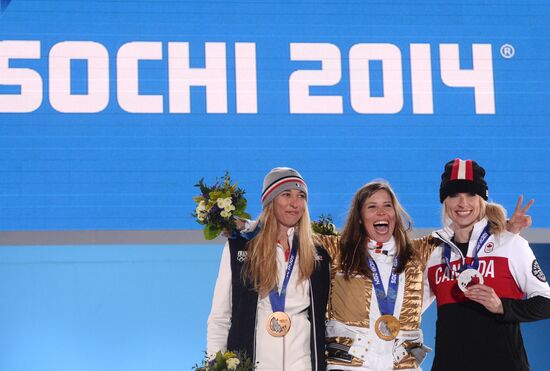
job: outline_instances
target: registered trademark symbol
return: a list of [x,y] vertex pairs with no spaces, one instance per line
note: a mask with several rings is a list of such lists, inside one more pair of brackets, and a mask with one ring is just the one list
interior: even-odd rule
[[512,58],[515,54],[515,50],[513,46],[510,44],[503,44],[500,49],[500,52],[503,58],[509,59]]

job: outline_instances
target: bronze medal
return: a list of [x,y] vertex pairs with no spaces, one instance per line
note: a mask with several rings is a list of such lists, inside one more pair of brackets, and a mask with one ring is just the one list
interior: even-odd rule
[[396,338],[400,330],[400,323],[398,319],[392,315],[383,315],[377,319],[374,327],[376,333],[378,337],[384,340],[388,341],[392,340]]
[[268,317],[266,325],[267,332],[272,336],[277,337],[282,337],[286,335],[290,329],[291,323],[290,317],[287,313],[278,311],[280,312],[274,312]]

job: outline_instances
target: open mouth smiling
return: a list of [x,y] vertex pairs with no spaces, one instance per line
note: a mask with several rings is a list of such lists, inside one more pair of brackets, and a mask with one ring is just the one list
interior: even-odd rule
[[389,222],[387,221],[377,221],[373,223],[373,225],[375,229],[378,233],[387,233],[389,229]]

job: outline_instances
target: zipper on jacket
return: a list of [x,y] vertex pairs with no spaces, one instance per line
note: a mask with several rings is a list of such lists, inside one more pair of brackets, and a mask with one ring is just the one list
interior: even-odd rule
[[285,351],[286,344],[285,343],[285,337],[287,336],[283,336],[282,338],[283,346],[283,358],[282,371],[285,371],[286,362]]
[[[440,238],[440,239],[451,247],[452,250],[453,248],[457,254],[461,257],[461,267],[465,265],[466,263],[466,258],[463,254],[462,252],[453,242],[442,236],[437,232],[434,233]],[[456,275],[458,273],[456,270],[451,267],[448,268],[452,270],[449,273],[449,277],[452,277],[453,271]],[[469,245],[467,251],[467,253],[469,249]]]
[[313,331],[313,340],[314,348],[313,346],[314,358],[314,370],[317,371],[318,367],[317,352],[316,331],[316,321],[315,310],[313,292],[311,281],[309,278],[308,283],[309,283],[310,299],[312,311],[312,315],[311,324]]
[[[465,260],[465,258],[461,251],[453,242],[442,236],[436,231],[435,233],[438,237],[440,239],[447,244],[453,249],[455,250],[455,252],[459,254],[463,263]],[[467,252],[469,250],[469,246],[468,245],[468,249]],[[469,245],[469,240],[468,243]]]
[[257,305],[256,304],[255,322],[254,330],[253,345],[253,355],[252,359],[253,363],[253,367],[256,368],[256,332],[258,331],[257,327],[258,315],[258,307],[260,298],[258,294]]

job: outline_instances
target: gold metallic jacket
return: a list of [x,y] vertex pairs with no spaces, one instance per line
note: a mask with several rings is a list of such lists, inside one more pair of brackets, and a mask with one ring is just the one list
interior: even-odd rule
[[[371,319],[369,314],[373,289],[372,281],[368,278],[360,279],[345,280],[340,268],[340,259],[339,238],[334,236],[321,236],[323,244],[331,257],[331,284],[329,300],[327,311],[327,319],[338,321],[345,325],[369,329]],[[405,265],[405,284],[403,301],[399,319],[402,331],[416,331],[420,330],[421,317],[423,300],[424,274],[428,258],[437,245],[437,240],[429,236],[413,240],[414,257]],[[397,363],[394,362],[394,370],[414,369],[419,367],[418,361],[410,354],[408,354]],[[339,365],[363,367],[367,367],[360,358],[352,357],[350,362],[339,360],[329,356],[327,360],[328,365]],[[350,347],[353,339],[345,337],[326,338],[327,344],[334,343]],[[422,345],[405,341],[403,345],[407,348]]]

